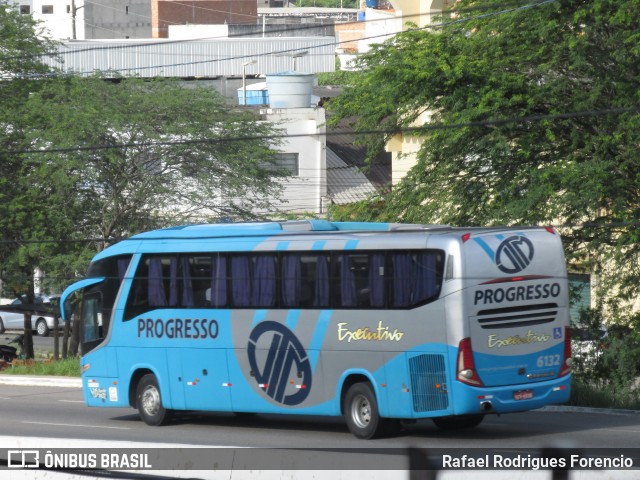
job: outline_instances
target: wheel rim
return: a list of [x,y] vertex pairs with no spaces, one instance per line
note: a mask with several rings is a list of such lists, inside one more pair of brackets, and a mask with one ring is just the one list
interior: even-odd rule
[[360,394],[353,398],[351,410],[351,416],[354,423],[358,428],[366,428],[371,421],[371,404],[369,400],[366,396]]
[[37,323],[37,332],[39,335],[43,335],[45,331],[46,327],[45,323],[41,321]]
[[158,390],[152,386],[148,386],[143,390],[141,401],[142,407],[146,414],[152,416],[156,415],[159,411],[161,407],[160,395]]

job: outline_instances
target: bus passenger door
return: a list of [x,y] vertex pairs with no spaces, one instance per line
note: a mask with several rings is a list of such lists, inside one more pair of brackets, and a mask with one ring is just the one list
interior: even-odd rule
[[181,350],[182,376],[186,409],[217,411],[229,411],[231,407],[230,386],[225,349],[201,348],[185,348]]

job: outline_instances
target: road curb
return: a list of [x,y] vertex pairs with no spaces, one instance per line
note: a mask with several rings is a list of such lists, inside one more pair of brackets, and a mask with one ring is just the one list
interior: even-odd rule
[[0,385],[29,386],[61,387],[80,388],[82,387],[82,382],[81,378],[77,377],[47,376],[10,375],[0,375]]
[[640,415],[640,410],[617,409],[588,407],[557,405],[559,406],[547,406],[540,409],[538,411],[569,413],[593,413],[597,414],[620,415],[629,415],[631,416]]

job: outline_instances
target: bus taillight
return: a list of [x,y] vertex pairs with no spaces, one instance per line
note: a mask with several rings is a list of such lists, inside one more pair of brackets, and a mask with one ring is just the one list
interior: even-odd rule
[[484,386],[478,375],[475,369],[472,347],[470,338],[466,338],[460,341],[457,360],[457,380],[469,385],[476,386]]
[[571,346],[571,331],[570,327],[565,327],[564,346],[564,358],[560,372],[559,377],[567,375],[571,372],[571,367],[572,361],[571,357],[572,353]]

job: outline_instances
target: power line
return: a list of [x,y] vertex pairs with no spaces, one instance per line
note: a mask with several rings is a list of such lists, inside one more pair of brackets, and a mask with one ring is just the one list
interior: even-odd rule
[[[204,40],[227,38],[229,37],[215,36],[211,37],[202,37],[194,39],[158,40],[151,42],[148,41],[126,45],[89,47],[71,52],[58,52],[61,54],[80,53],[98,50],[111,50],[141,47],[146,47],[164,44],[174,44],[196,42]],[[444,14],[472,12],[478,10],[486,10],[499,7],[503,9],[498,14],[509,11],[504,9],[504,7],[515,5],[520,5],[525,8],[527,5],[538,6],[538,3],[528,4],[523,6],[522,3],[529,0],[517,0],[514,1],[491,5],[481,5],[469,7],[462,9],[450,10],[446,11],[437,9],[422,13],[401,16],[391,18],[394,20],[400,19],[404,21],[411,18],[426,16],[436,13]],[[343,22],[338,25],[352,25],[368,24],[380,22],[386,22],[391,19],[384,18],[380,19],[352,22]],[[51,53],[43,53],[2,58],[9,60],[13,60],[47,56],[51,56]],[[302,25],[295,30],[314,29],[318,28],[318,24]],[[432,24],[419,29],[426,29],[449,24],[445,22],[442,24]],[[289,31],[287,28],[280,30],[271,30],[272,33],[277,33]],[[114,8],[101,4],[88,1],[84,2],[102,6],[106,8]],[[546,0],[540,3],[554,2],[558,0]],[[147,19],[151,18],[137,14],[136,15]],[[482,18],[482,16],[470,18],[469,20],[476,18]],[[206,7],[195,7],[204,9]],[[250,33],[246,36],[254,35]],[[245,35],[239,35],[233,37],[243,36]],[[168,20],[162,20],[169,23]]]
[[[118,70],[118,72],[126,72],[177,67],[244,59],[270,55],[280,55],[291,54],[326,47],[333,47],[354,41],[349,40],[329,42],[325,44],[280,50],[268,54],[248,55],[241,55],[216,59],[175,63],[141,67],[134,67]],[[472,17],[462,18],[450,21],[413,28],[401,33],[413,32],[446,27],[471,21],[515,12],[521,10],[526,10],[557,2],[559,0],[544,0],[540,2],[523,5],[516,7],[488,13]],[[59,52],[64,54],[79,53],[99,49],[107,49],[130,48],[137,46],[145,47],[166,44],[192,42],[200,40],[206,40],[207,38],[158,42],[148,42],[132,45],[123,45],[107,47],[92,47],[65,52]],[[393,34],[386,33],[357,39],[360,41],[391,38]],[[21,75],[21,78],[42,78],[60,76],[56,73],[48,74]],[[76,75],[88,75],[96,72],[75,72]],[[35,56],[52,56],[48,53],[32,55]],[[419,16],[427,14],[415,14],[407,17]],[[4,57],[8,59],[17,59],[10,57]]]
[[[561,120],[640,112],[640,105],[630,107],[612,108],[564,113],[535,115],[520,117],[501,118],[449,124],[427,124],[422,126],[387,129],[378,129],[362,131],[353,131],[354,135],[366,135],[377,134],[392,135],[400,133],[425,133],[429,131],[454,129],[474,127],[492,127],[516,123],[528,123],[549,120]],[[344,131],[339,132],[327,132],[292,134],[263,135],[222,138],[210,138],[149,142],[132,142],[116,144],[40,149],[8,150],[3,153],[9,155],[62,153],[108,150],[137,147],[146,147],[151,148],[164,146],[208,144],[249,141],[299,138],[302,137],[344,135]]]

